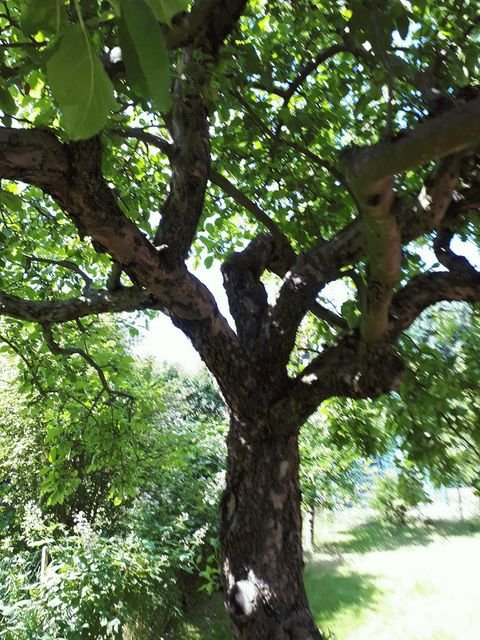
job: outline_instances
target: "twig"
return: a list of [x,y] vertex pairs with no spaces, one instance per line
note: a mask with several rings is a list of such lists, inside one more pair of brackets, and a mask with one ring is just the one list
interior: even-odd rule
[[91,293],[93,289],[93,281],[78,265],[68,260],[59,260],[39,257],[30,255],[25,256],[27,263],[26,268],[29,268],[31,262],[35,262],[60,266],[75,273],[81,277],[85,281],[84,293],[87,294]]
[[254,218],[269,230],[272,235],[283,243],[291,244],[287,238],[272,219],[254,202],[249,198],[223,175],[214,169],[210,169],[209,174],[209,178],[211,182],[221,188],[224,193],[229,196],[251,213]]
[[45,323],[41,325],[44,338],[47,345],[53,354],[56,355],[70,356],[77,355],[81,357],[97,372],[103,388],[110,397],[117,396],[124,397],[134,401],[134,397],[130,394],[126,392],[113,390],[110,386],[101,367],[96,362],[86,351],[78,347],[70,346],[61,346],[55,341],[52,330],[51,324]]
[[332,324],[345,331],[348,331],[349,327],[348,323],[340,316],[334,312],[315,301],[315,302],[310,305],[310,310],[315,316],[329,324]]

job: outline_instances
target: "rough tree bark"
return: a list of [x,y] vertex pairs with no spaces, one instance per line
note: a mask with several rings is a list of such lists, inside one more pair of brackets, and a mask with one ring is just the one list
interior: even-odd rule
[[[227,488],[221,504],[222,555],[226,604],[232,620],[236,640],[318,640],[322,638],[310,614],[302,580],[301,524],[297,437],[302,423],[330,396],[373,397],[397,387],[404,369],[393,348],[397,338],[426,307],[441,300],[480,301],[480,273],[450,250],[450,240],[471,209],[479,207],[480,195],[475,180],[458,181],[463,167],[460,154],[468,153],[480,140],[480,98],[453,104],[449,112],[420,123],[416,128],[372,146],[345,150],[333,168],[307,149],[309,161],[331,169],[353,196],[360,214],[328,241],[321,239],[304,253],[295,252],[288,239],[261,207],[211,166],[208,111],[204,96],[208,91],[209,73],[202,66],[205,59],[214,67],[222,41],[232,32],[246,4],[243,0],[197,0],[191,10],[167,34],[168,47],[180,49],[184,70],[177,78],[168,125],[171,143],[143,130],[129,129],[104,134],[156,146],[170,161],[171,177],[157,233],[151,239],[128,216],[102,172],[102,147],[100,138],[78,143],[63,143],[56,132],[34,128],[0,128],[0,177],[34,185],[50,196],[77,227],[80,238],[90,238],[96,250],[111,256],[116,285],[97,283],[86,295],[40,300],[23,299],[11,291],[0,291],[0,314],[41,324],[47,337],[51,325],[94,314],[160,308],[189,337],[218,382],[233,417],[228,440]],[[208,181],[218,186],[269,231],[256,236],[244,250],[229,256],[222,269],[235,329],[222,316],[210,291],[188,270],[184,261],[203,216]],[[361,326],[350,330],[343,319],[318,304],[317,296],[328,283],[346,276],[361,259],[368,263],[367,288]],[[297,375],[290,376],[287,368],[301,321],[310,310],[332,327],[332,342]],[[431,232],[437,233],[436,249],[447,272],[426,272],[397,287],[402,245]],[[407,198],[394,192],[394,175],[429,162],[438,162],[421,198]],[[289,89],[272,87],[287,103],[318,64],[341,51],[355,52],[342,41],[326,49],[291,82]],[[276,301],[269,303],[260,277],[267,270],[283,279]],[[130,276],[132,286],[119,285],[118,270]],[[186,67],[195,71],[189,79]]]
[[[302,578],[303,562],[299,480],[298,429],[289,424],[285,425],[270,422],[267,411],[248,420],[233,415],[228,440],[227,488],[221,504],[221,535],[224,584],[227,604],[237,640],[319,640],[323,637],[314,624],[308,605]],[[280,429],[284,434],[280,437],[272,435]]]

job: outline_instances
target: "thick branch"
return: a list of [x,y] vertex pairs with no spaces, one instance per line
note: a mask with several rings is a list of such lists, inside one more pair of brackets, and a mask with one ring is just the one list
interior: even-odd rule
[[427,182],[418,199],[422,208],[431,218],[431,227],[436,228],[442,222],[451,203],[454,195],[454,191],[457,185],[459,179],[461,166],[461,160],[460,155],[454,155],[443,158],[438,164],[435,170]]
[[434,248],[435,254],[440,264],[450,271],[475,273],[475,269],[464,256],[460,256],[453,252],[450,246],[454,234],[451,230],[440,229],[437,234],[434,244]]
[[403,372],[403,365],[393,351],[391,346],[402,332],[407,329],[426,308],[441,301],[460,301],[475,302],[480,301],[480,273],[473,270],[468,272],[462,271],[449,273],[441,272],[426,273],[415,278],[394,296],[391,306],[388,330],[384,342],[370,347],[367,361],[360,349],[361,337],[358,331],[346,336],[336,345],[327,349],[314,359],[292,383],[290,389],[276,405],[275,411],[296,415],[299,424],[305,420],[317,407],[321,401],[333,395],[347,396],[355,398],[374,397],[391,390],[398,388]]
[[128,312],[145,309],[154,309],[159,308],[159,304],[149,291],[132,287],[122,288],[113,292],[108,291],[92,292],[84,296],[60,300],[40,301],[28,300],[0,291],[0,315],[5,315],[21,320],[42,323],[61,323],[92,315],[107,313]]
[[[252,200],[248,197],[226,177],[214,168],[210,166],[208,176],[211,183],[217,186],[228,196],[229,196],[248,211],[256,221],[263,225],[277,240],[284,244],[288,244],[288,240],[273,220]],[[134,138],[156,147],[165,153],[169,159],[172,159],[174,154],[174,146],[160,137],[140,129],[133,128],[124,130],[114,130],[113,133],[125,138]]]
[[480,96],[466,103],[459,102],[453,109],[437,117],[425,121],[412,130],[403,132],[393,140],[385,140],[371,147],[350,149],[343,153],[343,160],[351,185],[370,185],[383,179],[443,157],[469,149],[480,143]]
[[173,152],[170,156],[172,172],[169,188],[169,193],[162,210],[162,216],[154,241],[157,246],[162,246],[167,251],[172,264],[179,265],[186,259],[195,235],[198,223],[202,213],[210,163],[210,150],[207,109],[202,94],[202,89],[208,79],[208,73],[195,59],[193,50],[185,50],[182,55],[182,62],[186,70],[189,69],[190,76],[185,72],[176,80],[173,95],[173,105],[171,113],[171,134],[173,138]]
[[[352,150],[344,156],[344,165],[347,169],[349,182],[359,204],[364,208],[379,196],[379,187],[394,172],[409,168],[413,164],[452,154],[459,149],[473,146],[480,141],[480,111],[480,97],[466,104],[461,104],[448,113],[419,125],[417,129],[406,133],[395,141],[386,141],[369,148]],[[287,275],[271,317],[272,355],[286,363],[294,343],[298,326],[318,292],[330,281],[339,277],[341,268],[355,263],[365,255],[366,249],[362,234],[360,221],[356,220],[341,231],[330,241],[314,248],[306,255],[300,257]],[[458,176],[458,156],[441,162],[428,199],[423,204],[418,203],[416,208],[397,203],[395,213],[400,230],[402,244],[432,230],[444,216]],[[426,151],[422,151],[424,141]]]
[[196,0],[190,12],[182,18],[170,29],[166,33],[167,46],[171,49],[193,45],[212,55],[216,54],[220,46],[230,33],[245,8],[246,0]]
[[275,273],[284,274],[288,269],[295,256],[290,246],[285,244],[282,235],[280,244],[275,237],[269,234],[261,234],[252,240],[243,251],[233,253],[222,266],[222,271],[231,313],[235,320],[241,344],[250,354],[253,359],[262,358],[265,350],[265,345],[261,343],[263,335],[262,331],[268,310],[267,295],[263,284],[260,279],[263,272],[267,269]]
[[478,302],[480,298],[480,273],[472,268],[468,270],[460,270],[449,272],[440,272],[426,273],[416,277],[394,296],[391,307],[388,337],[389,341],[393,341],[414,322],[421,312],[429,306],[442,301],[455,301]]
[[274,250],[274,242],[271,236],[263,234],[251,241],[247,248],[240,252],[231,255],[222,266],[222,271],[225,289],[227,293],[231,313],[236,323],[238,335],[241,343],[253,357],[258,350],[258,341],[260,330],[268,308],[267,294],[260,277]]
[[382,340],[386,332],[388,324],[388,313],[393,293],[393,289],[397,282],[399,275],[401,260],[401,238],[396,219],[392,211],[393,197],[392,180],[388,179],[376,186],[375,198],[368,200],[363,213],[364,235],[367,257],[367,277],[366,308],[362,313],[361,332],[363,341],[368,345]]
[[[236,384],[238,369],[249,370],[250,362],[239,345],[237,337],[221,314],[210,291],[181,264],[173,268],[165,252],[157,250],[134,223],[125,216],[101,173],[101,147],[97,139],[62,145],[51,133],[26,130],[0,129],[0,177],[24,181],[38,186],[50,194],[76,224],[81,234],[90,236],[95,242],[96,248],[106,252],[145,289],[169,312],[173,320],[190,338],[209,368],[215,375],[226,397],[234,407],[243,402],[247,403],[248,389],[243,398],[237,393],[232,396]],[[225,353],[231,354],[226,364]]]

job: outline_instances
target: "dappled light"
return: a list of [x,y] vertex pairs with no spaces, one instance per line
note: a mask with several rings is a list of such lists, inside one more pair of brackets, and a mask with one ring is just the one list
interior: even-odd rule
[[[477,0],[4,0],[0,5],[0,640],[317,640],[478,640],[480,629],[472,603],[478,595],[480,416],[480,24]],[[182,333],[201,364],[164,365],[183,357],[166,325]]]

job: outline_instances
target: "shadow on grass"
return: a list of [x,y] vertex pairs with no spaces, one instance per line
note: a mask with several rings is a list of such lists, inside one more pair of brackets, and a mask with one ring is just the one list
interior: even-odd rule
[[375,584],[376,576],[354,572],[337,559],[329,561],[322,560],[309,563],[305,571],[305,584],[311,609],[316,622],[321,629],[339,611],[360,611],[375,608],[378,597],[382,594]]
[[232,640],[232,635],[230,625],[223,601],[223,595],[220,593],[216,593],[210,596],[197,592],[197,601],[191,609],[183,622],[174,629],[171,633],[167,635],[167,640]]
[[[375,585],[373,576],[357,573],[344,566],[341,560],[324,560],[310,562],[307,566],[305,572],[305,584],[312,613],[317,624],[322,628],[329,622],[334,614],[340,611],[359,611],[369,608],[374,608],[377,598],[378,590]],[[199,595],[198,600],[185,619],[167,638],[171,640],[181,638],[185,640],[231,640],[232,636],[229,621],[224,608],[222,594],[217,593],[210,597]]]
[[405,546],[426,545],[439,536],[448,537],[472,535],[480,531],[480,518],[476,518],[462,521],[438,520],[431,520],[427,523],[421,522],[411,522],[404,525],[394,525],[375,518],[360,525],[338,532],[344,538],[319,545],[319,550],[334,555],[345,553],[364,553],[377,550],[394,550]]

